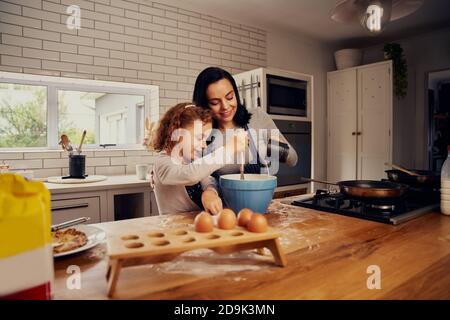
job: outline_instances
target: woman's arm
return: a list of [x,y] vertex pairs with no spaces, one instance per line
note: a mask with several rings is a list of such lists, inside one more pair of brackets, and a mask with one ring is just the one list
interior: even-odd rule
[[[274,129],[278,130],[279,134],[278,138],[282,144],[278,144],[279,148],[283,148],[283,144],[289,146],[288,147],[286,151],[287,154],[286,159],[287,165],[292,167],[296,165],[298,160],[298,156],[296,151],[279,130],[274,122],[267,113],[260,109],[257,109],[257,111],[253,113],[254,115],[251,121],[257,123],[258,128],[262,128],[270,130]],[[275,140],[273,136],[271,140]],[[280,153],[284,152],[282,149]]]

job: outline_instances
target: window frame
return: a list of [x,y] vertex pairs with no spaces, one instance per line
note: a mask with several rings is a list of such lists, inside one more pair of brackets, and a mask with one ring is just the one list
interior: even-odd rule
[[[40,86],[45,86],[47,89],[47,146],[43,147],[22,147],[0,148],[0,151],[21,151],[44,150],[55,150],[60,149],[58,135],[58,111],[58,91],[61,90],[87,92],[96,92],[110,94],[114,94],[135,95],[144,96],[144,120],[148,117],[153,122],[159,121],[159,87],[155,85],[151,85],[109,81],[48,76],[20,73],[0,72],[0,83],[12,83],[21,85]],[[128,150],[145,149],[141,143],[134,144],[124,144],[108,147],[107,149],[115,149]],[[83,149],[106,149],[97,145],[85,145]]]

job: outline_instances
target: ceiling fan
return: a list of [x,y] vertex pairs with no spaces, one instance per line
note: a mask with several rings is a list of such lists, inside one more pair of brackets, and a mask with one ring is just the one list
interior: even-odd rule
[[372,34],[378,34],[382,32],[387,23],[407,16],[418,10],[423,4],[424,0],[343,0],[338,3],[331,13],[331,18],[337,22],[346,23],[360,22],[364,29],[365,29]]

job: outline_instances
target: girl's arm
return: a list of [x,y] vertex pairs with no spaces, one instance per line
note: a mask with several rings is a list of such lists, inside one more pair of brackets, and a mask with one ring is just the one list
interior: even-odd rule
[[224,146],[207,155],[202,158],[196,160],[189,164],[176,164],[168,154],[155,163],[154,171],[161,183],[168,185],[192,185],[197,183],[210,176],[215,171],[221,168],[227,164],[233,163],[235,154],[245,150],[248,143],[237,136]]

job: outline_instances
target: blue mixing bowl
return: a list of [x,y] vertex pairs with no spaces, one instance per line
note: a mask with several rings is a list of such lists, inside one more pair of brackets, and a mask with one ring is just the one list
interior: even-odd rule
[[271,176],[260,174],[245,174],[245,180],[240,180],[240,174],[221,175],[219,181],[222,194],[223,195],[226,207],[230,208],[237,213],[244,208],[249,208],[256,212],[265,213],[273,197],[274,191],[277,185],[277,179],[275,176]]

